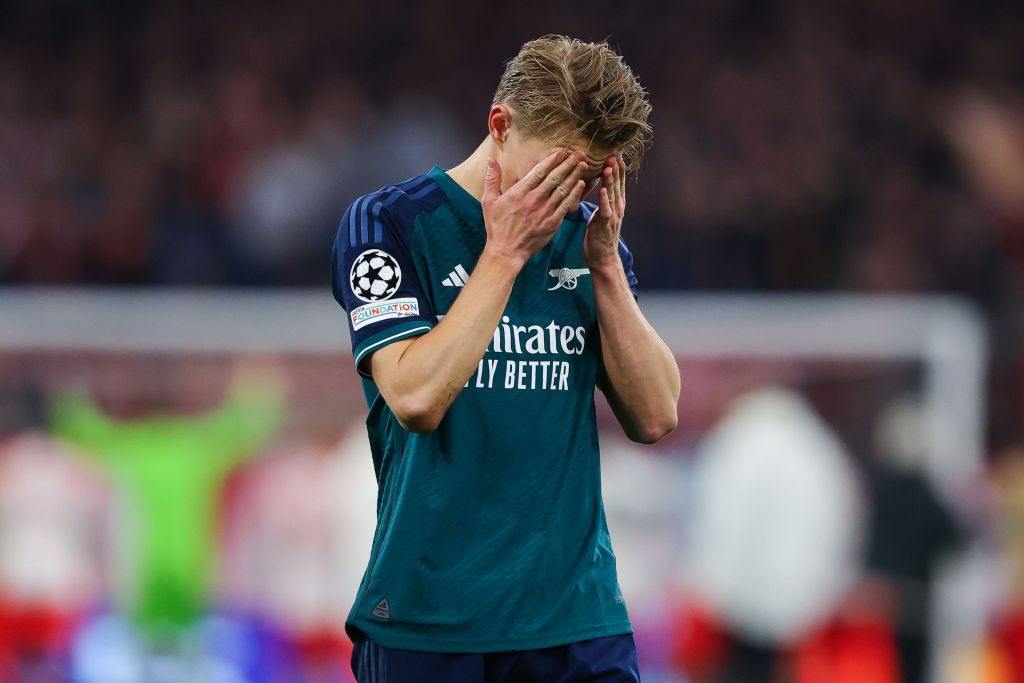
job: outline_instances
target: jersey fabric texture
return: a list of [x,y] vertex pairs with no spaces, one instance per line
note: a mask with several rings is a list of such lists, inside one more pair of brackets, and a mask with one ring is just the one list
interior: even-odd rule
[[[355,200],[342,219],[332,253],[333,294],[347,312],[354,356],[369,409],[366,422],[378,484],[377,526],[369,563],[346,625],[353,638],[367,636],[385,647],[432,652],[491,652],[540,648],[632,632],[620,590],[602,502],[594,394],[601,358],[592,282],[581,256],[586,223],[597,207],[589,203],[567,216],[548,245],[529,259],[516,279],[503,316],[484,357],[434,433],[413,433],[402,429],[369,375],[369,355],[389,343],[428,332],[444,317],[469,278],[487,240],[481,204],[437,166],[428,173]],[[634,296],[636,282],[628,249],[620,241],[620,253]]]
[[356,643],[352,655],[352,668],[358,683],[420,683],[424,681],[442,681],[446,683],[582,683],[639,683],[640,679],[635,643],[631,633],[600,638],[541,649],[507,652],[462,654],[418,652],[384,647],[371,640],[363,640]]

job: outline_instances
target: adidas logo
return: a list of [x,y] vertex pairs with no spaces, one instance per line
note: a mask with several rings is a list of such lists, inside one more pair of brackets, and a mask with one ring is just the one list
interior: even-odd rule
[[390,620],[391,617],[389,604],[386,598],[382,598],[371,611],[372,615],[384,620]]
[[452,272],[442,281],[442,285],[448,287],[464,287],[470,276],[461,264],[458,264]]

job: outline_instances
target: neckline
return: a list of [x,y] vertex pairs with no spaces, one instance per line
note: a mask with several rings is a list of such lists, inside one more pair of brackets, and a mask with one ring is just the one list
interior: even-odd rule
[[448,174],[445,169],[435,166],[427,173],[442,189],[456,211],[468,222],[482,224],[484,220],[481,203],[453,179]]

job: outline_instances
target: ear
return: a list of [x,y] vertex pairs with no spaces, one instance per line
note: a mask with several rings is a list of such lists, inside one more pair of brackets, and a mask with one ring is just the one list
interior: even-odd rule
[[504,105],[495,105],[490,109],[488,120],[489,135],[494,144],[500,149],[506,141],[508,137],[512,122],[511,111]]

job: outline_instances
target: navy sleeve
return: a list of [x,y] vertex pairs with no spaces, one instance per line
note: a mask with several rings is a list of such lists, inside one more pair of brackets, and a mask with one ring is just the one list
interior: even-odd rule
[[633,256],[620,236],[618,245],[618,249],[630,290],[633,295],[634,299],[638,298],[637,286],[638,282],[633,270]]
[[331,268],[333,296],[346,311],[357,372],[369,378],[369,357],[374,351],[399,340],[423,334],[431,330],[437,321],[420,283],[413,263],[408,236],[410,226],[402,224],[388,207],[400,198],[393,192],[384,191],[361,197],[350,206],[342,218],[332,251]]

